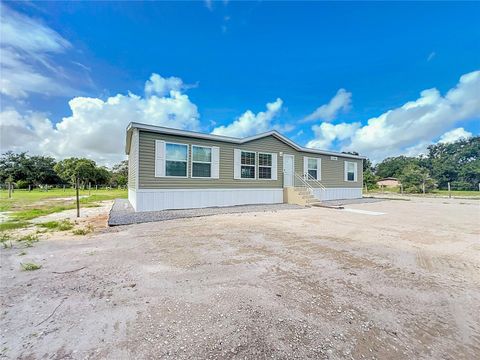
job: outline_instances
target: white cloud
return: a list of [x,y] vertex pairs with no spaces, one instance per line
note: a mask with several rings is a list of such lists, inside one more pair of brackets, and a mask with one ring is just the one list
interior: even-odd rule
[[306,122],[317,120],[329,121],[333,120],[337,116],[340,111],[348,111],[351,103],[351,93],[342,88],[338,90],[335,96],[330,100],[328,104],[325,104],[317,108],[314,112],[309,115],[305,117],[303,121]]
[[40,22],[18,13],[0,2],[0,68],[2,75],[0,81],[0,93],[13,98],[26,98],[29,93],[37,93],[47,95],[64,95],[73,94],[74,90],[67,84],[68,77],[64,68],[52,61],[52,56],[61,54],[69,50],[72,46],[69,41],[53,30]]
[[154,73],[146,83],[145,86],[145,94],[148,96],[155,94],[159,96],[163,96],[167,94],[171,91],[180,91],[184,85],[182,79],[175,77],[164,78],[159,75]]
[[353,150],[367,155],[374,159],[381,159],[386,156],[402,154],[405,149],[417,145],[422,142],[429,142],[441,135],[457,123],[464,120],[480,119],[480,71],[475,71],[461,76],[459,82],[443,96],[437,89],[430,89],[422,91],[420,96],[417,100],[409,102],[400,107],[386,112],[377,117],[369,119],[366,125],[356,131],[351,138],[351,142],[344,150]]
[[458,140],[462,139],[466,139],[470,137],[472,137],[472,133],[467,131],[462,127],[460,127],[447,132],[443,134],[440,138],[438,142],[441,143],[452,143]]
[[312,131],[313,129],[316,138],[308,142],[306,146],[311,148],[326,149],[330,149],[335,139],[342,142],[352,137],[356,130],[360,128],[361,124],[357,122],[353,123],[343,123],[335,125],[328,123],[324,123],[317,125],[312,126]]
[[47,154],[60,158],[71,156],[82,156],[89,157],[101,163],[110,165],[124,158],[125,129],[129,122],[134,121],[183,129],[197,130],[199,126],[199,114],[196,105],[191,102],[188,96],[176,90],[170,89],[170,95],[161,97],[151,93],[149,97],[142,97],[129,93],[128,95],[118,94],[105,100],[97,98],[77,97],[69,101],[71,115],[62,119],[55,124],[43,114],[32,112],[21,114],[14,109],[6,109],[0,113],[1,153],[8,150],[17,151],[27,151],[40,154]]
[[214,134],[241,138],[268,131],[272,129],[272,121],[282,108],[283,102],[280,98],[277,98],[275,102],[269,103],[266,104],[267,109],[266,111],[255,114],[250,110],[248,110],[237,119],[229,125],[216,127],[211,133]]

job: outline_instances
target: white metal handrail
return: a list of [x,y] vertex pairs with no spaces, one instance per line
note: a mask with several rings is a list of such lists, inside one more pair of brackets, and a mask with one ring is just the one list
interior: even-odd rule
[[304,174],[304,178],[306,178],[307,182],[312,182],[317,186],[314,186],[320,188],[324,191],[326,190],[325,186],[318,180],[308,173],[308,172]]

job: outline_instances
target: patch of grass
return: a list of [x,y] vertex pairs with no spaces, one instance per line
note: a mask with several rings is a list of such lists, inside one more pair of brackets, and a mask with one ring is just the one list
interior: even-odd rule
[[29,222],[25,221],[18,221],[12,220],[14,221],[8,221],[1,223],[0,224],[0,230],[1,232],[9,230],[19,229],[28,227],[30,224]]
[[71,230],[74,226],[74,224],[67,219],[63,219],[65,220],[57,221],[51,221],[39,224],[39,226],[48,229],[53,230],[64,231]]
[[12,214],[12,218],[18,221],[30,220],[40,216],[43,216],[71,209],[75,207],[74,205],[63,205],[61,206],[52,206],[45,208],[36,208],[25,210],[15,212]]
[[34,263],[22,263],[20,264],[23,271],[31,271],[38,270],[42,268],[42,266]]
[[82,228],[74,229],[73,232],[74,235],[85,235],[89,233],[93,232],[93,226],[91,225],[89,225],[84,228]]
[[7,240],[9,241],[4,241],[2,242],[3,246],[4,249],[11,248],[13,247],[12,242],[11,240]]
[[[451,193],[452,196],[467,196],[480,197],[480,191],[476,191],[456,190],[452,190]],[[449,193],[448,190],[435,190],[431,193],[439,195],[444,195],[448,196]]]
[[4,249],[11,248],[13,247],[12,242],[12,238],[10,234],[5,232],[2,232],[0,236],[0,242],[2,245]]

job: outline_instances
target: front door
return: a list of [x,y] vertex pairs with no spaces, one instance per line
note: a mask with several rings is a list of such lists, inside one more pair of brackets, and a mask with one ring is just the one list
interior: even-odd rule
[[294,155],[283,154],[283,167],[284,183],[284,187],[289,187],[294,185]]

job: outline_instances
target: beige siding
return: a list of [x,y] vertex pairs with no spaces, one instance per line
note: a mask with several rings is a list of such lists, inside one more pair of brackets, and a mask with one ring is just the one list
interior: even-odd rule
[[[327,187],[350,188],[361,187],[363,182],[362,171],[362,160],[349,159],[338,156],[338,160],[331,160],[329,156],[299,152],[283,142],[272,136],[259,139],[243,144],[232,144],[232,143],[178,136],[160,134],[151,132],[140,131],[139,154],[140,158],[139,171],[139,189],[179,188],[281,188],[283,184],[283,166],[282,157],[278,156],[277,180],[234,180],[233,175],[233,160],[235,148],[249,151],[291,154],[295,156],[295,173],[303,174],[303,156],[322,158],[321,177],[321,183]],[[180,143],[213,146],[220,146],[220,179],[213,179],[170,178],[166,177],[160,178],[154,176],[155,160],[155,140],[162,140]],[[358,178],[356,182],[344,182],[344,160],[358,162]],[[191,174],[190,155],[189,151],[189,174]]]
[[128,157],[128,188],[132,189],[136,189],[136,182],[138,167],[138,150],[139,134],[138,130],[133,130],[132,137],[130,146],[131,146]]

